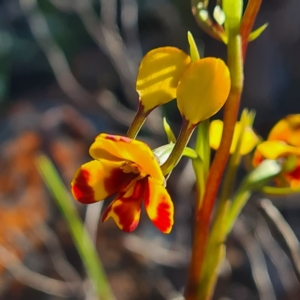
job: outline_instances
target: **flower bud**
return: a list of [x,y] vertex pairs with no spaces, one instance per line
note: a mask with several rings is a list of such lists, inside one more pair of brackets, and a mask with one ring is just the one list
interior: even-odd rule
[[176,98],[176,89],[181,75],[191,62],[191,58],[184,52],[174,47],[161,47],[148,52],[142,60],[139,69],[136,84],[136,89],[140,97],[140,103],[143,107],[143,111],[145,112],[149,111],[158,106],[166,103]]
[[221,59],[213,58],[210,57],[201,59],[190,64],[190,65],[183,73],[180,79],[177,89],[177,104],[183,118],[191,125],[195,125],[217,113],[222,108],[228,97],[231,85],[229,69]]

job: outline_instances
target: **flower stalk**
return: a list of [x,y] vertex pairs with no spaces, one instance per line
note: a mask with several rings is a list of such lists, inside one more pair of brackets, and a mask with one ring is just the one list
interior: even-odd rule
[[145,112],[142,104],[140,104],[137,112],[134,119],[129,128],[127,132],[127,137],[134,139],[135,139],[137,135],[144,123],[147,117],[150,113],[152,110]]
[[169,174],[177,164],[181,158],[183,154],[183,152],[195,128],[196,127],[191,125],[184,119],[183,118],[182,127],[179,136],[173,150],[167,160],[161,167],[162,173],[165,175]]
[[230,71],[231,81],[231,89],[226,103],[224,107],[224,118],[223,116],[224,127],[223,134],[220,146],[216,153],[207,177],[206,188],[201,207],[195,214],[195,228],[188,282],[186,290],[186,300],[209,300],[211,297],[211,289],[207,290],[206,285],[201,280],[201,274],[206,253],[206,249],[209,236],[209,231],[212,212],[219,187],[228,159],[235,126],[237,119],[241,95],[243,87],[243,72],[242,43],[239,28],[243,1],[232,1],[228,0],[223,2],[223,8],[226,15],[226,26],[228,37],[227,51],[228,65]]

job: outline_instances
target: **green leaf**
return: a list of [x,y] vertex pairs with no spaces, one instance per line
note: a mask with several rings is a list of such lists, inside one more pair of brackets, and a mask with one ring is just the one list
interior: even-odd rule
[[163,119],[163,126],[169,143],[174,143],[176,142],[176,138],[172,130],[165,117]]
[[243,181],[239,190],[256,190],[261,188],[281,172],[282,168],[280,164],[275,160],[264,160],[261,164],[249,173]]
[[[169,143],[171,144],[167,144],[152,150],[154,154],[157,158],[160,166],[164,164],[170,155],[175,145],[174,143]],[[188,157],[192,159],[194,159],[198,158],[198,155],[192,148],[186,147],[185,148],[182,155]]]
[[264,160],[260,165],[249,173],[243,181],[234,198],[233,199],[227,218],[226,225],[225,223],[227,235],[231,230],[238,216],[245,205],[251,196],[252,191],[260,189],[266,185],[269,181],[280,173],[282,169],[280,164],[275,160]]
[[262,192],[271,195],[285,195],[300,194],[300,187],[279,187],[265,186],[262,188]]
[[259,37],[268,26],[270,24],[266,23],[264,24],[252,32],[250,34],[248,38],[249,43],[250,42],[253,41]]
[[54,166],[48,157],[41,155],[36,160],[37,167],[40,174],[61,211],[64,216],[69,228],[76,247],[88,274],[99,297],[104,300],[115,300],[110,288],[102,265],[100,261],[97,253],[88,235],[78,214],[72,199],[71,198]]
[[200,55],[196,44],[193,36],[191,32],[189,30],[188,33],[188,40],[190,48],[190,54],[192,62],[196,61],[196,60],[200,59]]

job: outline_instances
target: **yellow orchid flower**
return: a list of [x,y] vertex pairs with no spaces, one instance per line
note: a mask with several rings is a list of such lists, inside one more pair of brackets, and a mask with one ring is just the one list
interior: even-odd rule
[[116,194],[115,198],[103,214],[102,221],[106,221],[108,218],[112,217],[120,229],[127,232],[133,231],[137,226],[139,222],[141,211],[141,206],[143,199],[148,216],[156,227],[164,233],[168,233],[172,230],[174,209],[170,196],[164,186],[165,180],[156,158],[149,147],[144,143],[140,141],[121,136],[103,134],[99,134],[90,148],[89,153],[95,159],[81,166],[77,171],[71,184],[73,197],[81,203],[88,204],[103,200],[112,195]]
[[298,187],[300,186],[300,114],[293,114],[279,121],[271,130],[267,140],[258,145],[253,156],[253,165],[257,166],[265,159],[280,160],[284,166],[280,178],[276,178],[276,183],[281,186]]
[[[241,145],[240,152],[241,155],[245,155],[252,151],[257,144],[258,144],[259,140],[258,136],[255,133],[252,128],[248,126],[245,131],[244,133],[243,140]],[[210,125],[209,135],[210,139],[210,147],[215,150],[219,148],[222,136],[223,128],[223,121],[219,120],[213,120]],[[235,126],[233,138],[231,145],[230,152],[231,154],[235,151],[241,129],[241,123],[237,122]]]

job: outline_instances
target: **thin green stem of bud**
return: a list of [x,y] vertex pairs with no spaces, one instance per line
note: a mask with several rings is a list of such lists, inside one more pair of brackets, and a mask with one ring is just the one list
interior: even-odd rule
[[181,158],[184,150],[195,128],[195,125],[190,125],[192,124],[188,123],[184,118],[183,121],[180,133],[175,145],[170,155],[167,160],[161,167],[163,174],[166,175],[170,173],[177,164]]
[[140,104],[137,112],[134,119],[129,128],[127,132],[127,136],[130,138],[135,139],[137,135],[145,121],[147,117],[150,113],[153,110],[150,110],[146,112],[145,113],[144,108],[142,104]]

